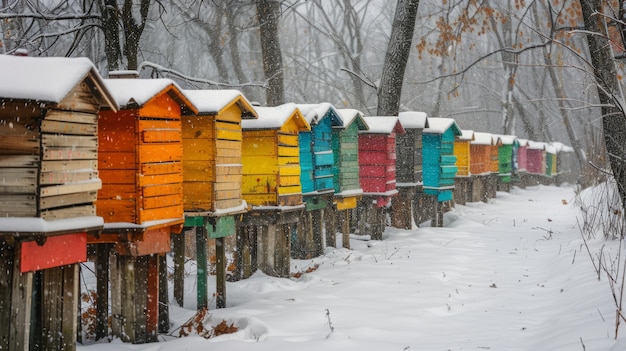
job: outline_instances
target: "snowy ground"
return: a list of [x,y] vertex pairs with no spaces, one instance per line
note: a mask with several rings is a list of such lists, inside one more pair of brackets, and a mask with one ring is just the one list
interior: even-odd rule
[[[239,328],[238,332],[207,340],[198,336],[179,338],[177,328],[195,313],[195,288],[193,275],[187,279],[185,308],[171,307],[172,335],[160,337],[164,342],[142,345],[128,345],[116,340],[77,347],[82,351],[137,350],[316,350],[586,350],[626,350],[626,338],[615,340],[615,310],[610,288],[605,275],[599,282],[578,228],[573,188],[540,186],[523,190],[514,188],[511,193],[501,193],[488,204],[474,203],[457,207],[445,216],[445,228],[421,228],[410,231],[388,228],[382,241],[351,240],[352,250],[328,248],[324,256],[308,261],[292,261],[292,273],[319,265],[317,270],[292,279],[277,279],[258,273],[249,279],[227,285],[227,309],[212,310],[204,325],[216,324],[225,319]],[[606,243],[605,253],[617,249],[619,242],[605,242],[599,234],[589,244],[593,253]]]

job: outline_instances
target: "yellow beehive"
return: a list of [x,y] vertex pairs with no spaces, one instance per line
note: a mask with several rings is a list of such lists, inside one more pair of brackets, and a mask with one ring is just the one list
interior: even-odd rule
[[243,171],[242,195],[248,204],[259,206],[265,205],[274,206],[293,206],[302,204],[302,189],[300,179],[298,132],[310,130],[310,126],[295,105],[290,103],[275,107],[255,107],[259,119],[242,121],[243,132],[242,149]]
[[456,137],[454,144],[454,154],[457,158],[456,160],[457,172],[456,176],[471,176],[470,167],[470,144],[474,139],[474,132],[471,130],[462,130],[462,135]]

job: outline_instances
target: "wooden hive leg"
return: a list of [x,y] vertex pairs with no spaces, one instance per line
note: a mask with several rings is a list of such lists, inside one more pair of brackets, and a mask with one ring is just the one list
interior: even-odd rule
[[180,307],[184,307],[184,288],[185,270],[184,266],[185,262],[185,232],[186,227],[180,234],[176,234],[172,233],[173,250],[174,258],[174,298],[176,302]]
[[309,259],[315,257],[315,240],[313,216],[312,211],[305,211],[304,214],[303,228],[304,236],[305,256],[302,258]]
[[76,337],[78,310],[78,296],[79,292],[78,277],[78,264],[72,264],[67,266],[50,268],[41,271],[41,284],[39,287],[38,303],[40,303],[40,307],[37,312],[37,323],[41,323],[39,335],[33,335],[37,340],[35,344],[41,349],[46,350],[60,350],[71,351],[76,349]]
[[197,262],[197,310],[199,311],[208,307],[207,282],[208,269],[207,232],[205,226],[198,226],[196,229],[196,240]]
[[336,225],[337,211],[333,208],[332,203],[325,211],[323,215],[325,219],[325,229],[326,247],[337,247],[336,238]]
[[109,301],[109,282],[110,264],[111,244],[95,244],[96,256],[95,266],[96,270],[96,314],[95,339],[98,340],[108,337]]
[[343,220],[341,221],[342,241],[342,247],[348,249],[350,249],[350,228],[351,214],[351,210],[345,210],[341,211],[341,213]]
[[168,286],[167,257],[165,253],[163,253],[158,255],[158,269],[159,278],[158,286],[159,284],[158,295],[158,333],[165,333],[169,332],[169,309]]
[[307,258],[306,250],[307,236],[306,234],[309,228],[308,214],[309,213],[305,211],[300,218],[296,226],[296,234],[294,239],[292,242],[292,248],[291,253],[293,258],[298,259],[303,259]]
[[311,211],[311,218],[312,240],[312,253],[313,257],[317,257],[323,254],[324,249],[323,228],[323,210],[317,210]]
[[[145,261],[145,269],[146,277],[145,281],[147,294],[145,311],[146,317],[146,329],[145,333],[146,337],[146,342],[154,342],[158,341],[159,320],[159,315],[160,309],[159,304],[160,300],[159,296],[160,268],[160,254],[153,254],[146,256],[141,256],[142,261]],[[142,280],[136,285],[141,287]],[[137,278],[142,279],[139,275]]]
[[12,240],[8,241],[0,238],[0,288],[0,315],[3,321],[9,321],[9,323],[0,323],[0,348],[3,350],[29,350],[30,342],[30,331],[32,296],[32,292],[33,272],[28,272],[24,273],[20,272],[20,245]]
[[287,278],[290,276],[291,241],[292,224],[283,224],[276,226],[276,232],[275,230],[276,240],[275,263],[274,267],[278,277]]
[[221,237],[215,239],[216,251],[216,295],[217,293],[216,302],[216,308],[226,308],[226,266],[225,243],[225,238]]
[[[0,320],[7,321],[11,319],[11,307],[12,287],[14,268],[14,246],[10,244],[4,237],[0,237]],[[10,331],[10,323],[0,323],[0,350],[8,350],[10,341],[9,335]]]

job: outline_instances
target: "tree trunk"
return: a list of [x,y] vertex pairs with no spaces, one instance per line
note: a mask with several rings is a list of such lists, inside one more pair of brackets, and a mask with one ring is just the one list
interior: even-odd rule
[[602,8],[602,0],[580,0],[585,28],[588,33],[587,38],[593,71],[596,82],[601,107],[604,136],[607,152],[611,168],[617,184],[623,207],[626,202],[626,180],[625,161],[626,153],[624,149],[626,142],[626,119],[623,108],[624,98],[617,77],[616,67],[613,59],[611,47],[607,38],[608,34],[605,17],[601,16]]
[[118,11],[117,2],[116,0],[100,0],[99,3],[101,15],[102,27],[105,39],[105,53],[107,60],[108,70],[111,71],[122,69],[120,44],[119,37],[118,17],[117,15]]
[[276,106],[284,103],[284,88],[283,75],[282,56],[278,33],[279,18],[281,13],[279,0],[257,0],[256,3],[258,20],[260,25],[260,39],[263,58],[263,66],[265,78],[267,84],[266,99],[268,106]]
[[404,75],[407,62],[411,46],[418,9],[419,0],[398,0],[392,26],[390,38],[385,58],[381,80],[381,84],[378,88],[378,104],[377,115],[381,116],[390,115],[397,115],[399,111],[400,101]]
[[132,70],[136,70],[138,66],[138,60],[137,58],[140,38],[144,29],[150,5],[150,0],[142,0],[139,7],[140,11],[140,22],[138,25],[132,12],[133,0],[125,0],[122,13],[122,20],[124,27],[125,40],[124,51],[127,61],[127,69]]

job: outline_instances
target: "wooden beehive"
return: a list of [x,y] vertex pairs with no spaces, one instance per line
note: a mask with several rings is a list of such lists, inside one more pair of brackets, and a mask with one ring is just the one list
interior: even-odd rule
[[515,157],[514,168],[514,172],[519,174],[520,173],[526,172],[527,168],[527,157],[528,139],[518,139],[518,146],[516,150]]
[[471,142],[475,140],[474,133],[472,130],[462,130],[462,134],[456,137],[454,144],[454,154],[456,157],[457,174],[455,175],[458,177],[466,177],[472,174],[470,169],[471,159],[470,146]]
[[342,122],[340,126],[334,126],[333,133],[332,146],[335,162],[333,173],[335,189],[335,196],[338,210],[356,208],[358,197],[362,195],[363,191],[360,184],[359,175],[359,156],[358,149],[359,131],[366,130],[369,128],[363,118],[363,114],[359,111],[354,109],[337,109]]
[[106,84],[120,106],[121,110],[117,112],[107,109],[100,112],[99,127],[100,144],[99,167],[103,184],[102,191],[98,193],[97,212],[108,223],[119,222],[146,225],[159,221],[183,219],[182,168],[183,149],[182,145],[181,116],[183,110],[188,110],[192,113],[197,113],[197,109],[185,96],[175,83],[168,79],[107,79]]
[[397,194],[396,185],[396,135],[405,133],[404,129],[400,123],[397,116],[377,116],[373,117],[364,117],[365,122],[369,128],[359,132],[358,148],[359,152],[359,170],[360,184],[365,195],[373,196],[377,197],[377,207],[385,206],[393,195]]
[[405,130],[405,133],[396,136],[397,157],[396,168],[398,184],[404,184],[411,186],[422,183],[423,178],[422,173],[422,137],[423,129],[428,127],[428,123],[427,114],[423,112],[411,111],[405,111],[398,114],[400,122]]
[[505,135],[500,135],[498,136],[501,141],[501,143],[498,148],[498,170],[499,178],[502,183],[510,183],[513,171],[513,161],[514,149],[517,144],[517,139],[515,136]]
[[222,213],[235,210],[242,205],[241,185],[242,181],[242,130],[241,125],[242,119],[256,119],[257,115],[253,107],[243,95],[237,90],[185,90],[184,93],[197,108],[199,113],[195,115],[187,115],[182,118],[183,174],[183,202],[185,211],[209,211]]
[[490,133],[478,132],[474,132],[474,140],[470,142],[470,173],[473,175],[482,175],[490,173],[490,165],[491,153],[492,137]]
[[527,160],[526,169],[528,173],[532,174],[541,175],[545,173],[544,169],[545,165],[544,156],[546,144],[542,142],[528,141],[527,152]]
[[490,173],[495,174],[499,174],[499,162],[500,164],[499,155],[499,150],[502,143],[502,138],[498,135],[492,134],[492,142],[490,150],[490,158],[489,169]]
[[333,127],[341,124],[340,119],[337,112],[331,104],[327,103],[319,104],[298,104],[297,106],[311,127],[311,131],[303,131],[299,133],[299,140],[302,190],[303,194],[314,192],[318,194],[334,192],[334,188],[333,167],[335,163],[334,156],[332,149],[332,137]]
[[428,195],[436,196],[439,202],[453,200],[454,178],[457,172],[456,159],[454,155],[454,145],[455,137],[461,135],[461,130],[453,119],[447,118],[439,118],[431,117],[429,120],[429,128],[424,129],[423,134],[423,163],[424,193]]
[[255,107],[259,119],[242,121],[243,134],[242,147],[243,172],[242,195],[249,205],[258,206],[293,206],[302,204],[302,190],[300,178],[300,164],[298,136],[299,131],[310,130],[310,127],[294,103],[290,103],[275,107]]
[[556,174],[557,158],[557,148],[550,144],[546,144],[545,155],[545,159],[544,176],[551,177]]
[[117,106],[105,88],[103,82],[94,66],[88,59],[45,58],[1,56],[0,69],[4,70],[0,95],[0,178],[4,180],[0,186],[0,217],[38,217],[47,220],[54,220],[84,216],[94,216],[96,193],[102,187],[97,168],[98,147],[97,120],[101,104],[115,110]]

